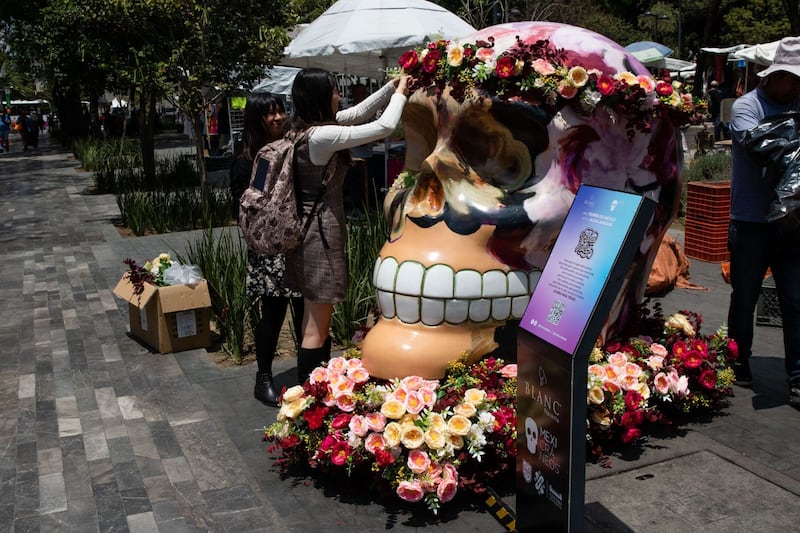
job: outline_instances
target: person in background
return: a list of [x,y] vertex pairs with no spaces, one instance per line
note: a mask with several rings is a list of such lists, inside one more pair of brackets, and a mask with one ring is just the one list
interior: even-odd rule
[[217,132],[218,130],[218,153],[221,155],[226,152],[230,139],[230,124],[228,108],[228,98],[223,98],[219,104],[217,113],[218,121]]
[[[297,133],[308,132],[307,138],[296,146],[296,161],[294,177],[299,199],[302,203],[304,216],[308,216],[321,189],[323,195],[302,246],[287,255],[287,278],[291,288],[301,291],[304,298],[303,335],[297,363],[298,381],[304,382],[314,368],[329,359],[331,347],[329,329],[334,304],[345,300],[347,281],[345,250],[346,228],[343,198],[343,182],[350,163],[349,149],[387,136],[396,128],[406,102],[407,77],[396,78],[358,105],[338,112],[341,97],[335,78],[325,70],[309,68],[300,71],[293,82],[292,95],[295,113],[291,126]],[[385,109],[379,119],[368,123],[384,105]]]
[[[291,304],[296,340],[300,340],[302,334],[300,318],[303,314],[303,299],[300,293],[288,289],[284,283],[285,259],[283,255],[269,256],[260,255],[248,249],[248,262],[246,283],[248,297],[260,298],[261,316],[254,333],[256,349],[257,371],[253,397],[265,405],[278,406],[279,392],[276,388],[272,372],[272,363],[287,309]],[[243,120],[243,141],[241,153],[236,155],[231,171],[231,189],[235,215],[238,220],[239,200],[249,184],[254,161],[258,152],[265,144],[278,139],[282,136],[286,114],[282,100],[278,97],[267,93],[258,93],[247,97]]]
[[709,89],[707,93],[707,97],[711,121],[714,126],[714,135],[715,141],[721,140],[721,131],[722,125],[720,121],[720,116],[721,92],[718,86],[719,85],[716,80],[712,80],[709,85]]
[[11,123],[10,115],[4,111],[0,111],[0,151],[6,152],[10,151],[9,137],[11,129],[10,123]]
[[789,404],[800,408],[800,228],[788,225],[783,221],[768,222],[765,216],[774,197],[774,185],[764,177],[764,169],[748,152],[743,143],[747,132],[759,125],[764,118],[781,113],[800,110],[800,37],[787,37],[780,41],[773,64],[759,74],[761,82],[755,89],[738,98],[733,105],[730,126],[732,141],[732,166],[730,222],[728,240],[730,254],[732,291],[728,314],[729,334],[739,345],[739,359],[734,365],[736,385],[749,386],[752,382],[750,363],[754,331],[753,318],[763,279],[768,268],[772,269],[782,317],[785,355],[785,367],[790,387]]

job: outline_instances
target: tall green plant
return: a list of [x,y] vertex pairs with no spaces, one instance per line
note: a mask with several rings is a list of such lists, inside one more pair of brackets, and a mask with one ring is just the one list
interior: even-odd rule
[[233,362],[241,362],[244,349],[245,326],[249,321],[249,314],[252,304],[246,292],[247,255],[246,249],[236,231],[216,231],[207,227],[197,240],[188,244],[186,257],[173,251],[174,256],[183,264],[193,264],[199,267],[210,288],[213,317],[223,338],[223,350]]
[[375,314],[377,307],[372,279],[374,265],[380,251],[388,236],[388,222],[381,213],[367,212],[364,219],[355,219],[348,221],[346,251],[348,274],[347,291],[345,301],[335,305],[331,326],[334,339],[345,346],[350,346],[357,331],[367,325],[369,318]]

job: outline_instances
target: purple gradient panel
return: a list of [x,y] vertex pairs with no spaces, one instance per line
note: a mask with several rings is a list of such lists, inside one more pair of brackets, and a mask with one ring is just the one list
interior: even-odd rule
[[534,291],[520,325],[534,335],[573,355],[589,320],[642,200],[639,195],[582,185],[576,196],[551,254]]

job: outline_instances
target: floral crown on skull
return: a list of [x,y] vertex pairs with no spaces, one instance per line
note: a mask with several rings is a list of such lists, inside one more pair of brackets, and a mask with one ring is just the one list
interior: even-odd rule
[[489,94],[505,100],[522,100],[545,108],[553,113],[567,105],[587,117],[603,109],[625,117],[628,136],[632,137],[636,131],[649,132],[652,118],[664,118],[679,126],[689,123],[696,109],[691,94],[681,92],[682,84],[655,79],[647,75],[637,75],[628,71],[610,74],[576,65],[568,67],[566,51],[551,46],[548,39],[527,43],[518,37],[515,45],[497,55],[494,47],[494,37],[472,43],[462,43],[446,40],[433,41],[420,48],[408,50],[398,60],[402,73],[410,76],[409,87],[411,91],[432,87],[441,92],[448,84],[451,88],[450,96],[461,102],[474,96],[473,88],[480,94]]

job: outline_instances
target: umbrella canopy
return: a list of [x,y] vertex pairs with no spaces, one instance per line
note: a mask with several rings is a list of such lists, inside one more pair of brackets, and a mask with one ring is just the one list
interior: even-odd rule
[[423,0],[339,0],[314,21],[301,31],[285,50],[286,56],[281,64],[300,67],[318,67],[334,72],[381,79],[386,68],[396,66],[398,57],[408,49],[438,38],[455,39],[474,33],[475,29],[453,13],[433,3]]
[[625,46],[625,50],[629,52],[643,64],[649,66],[660,66],[654,63],[656,63],[672,55],[673,51],[672,49],[660,43],[651,41],[638,41]]

